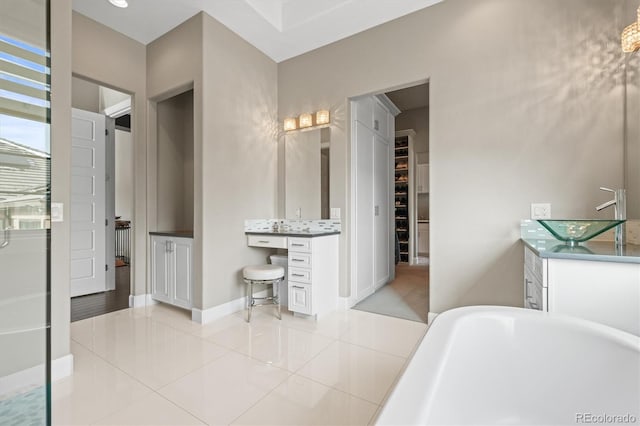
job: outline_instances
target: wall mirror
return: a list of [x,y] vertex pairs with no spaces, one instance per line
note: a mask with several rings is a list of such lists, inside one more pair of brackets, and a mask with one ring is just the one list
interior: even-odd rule
[[640,220],[640,62],[639,53],[631,53],[627,59],[626,68],[626,82],[625,123],[624,175],[625,188],[627,191],[627,219]]
[[330,127],[324,128],[290,132],[285,135],[285,219],[329,219],[329,177]]

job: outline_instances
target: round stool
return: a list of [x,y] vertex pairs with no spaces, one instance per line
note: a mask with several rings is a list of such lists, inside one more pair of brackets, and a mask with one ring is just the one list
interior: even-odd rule
[[[284,278],[284,268],[276,265],[256,265],[243,268],[243,274],[244,282],[248,285],[247,298],[247,305],[248,313],[247,322],[250,322],[252,310],[253,306],[272,305],[277,305],[277,313],[278,319],[281,319],[281,310],[279,294],[279,284]],[[266,297],[254,297],[253,292],[253,288],[254,284],[263,284],[272,286],[272,296]],[[269,303],[256,303],[257,300],[269,301]]]

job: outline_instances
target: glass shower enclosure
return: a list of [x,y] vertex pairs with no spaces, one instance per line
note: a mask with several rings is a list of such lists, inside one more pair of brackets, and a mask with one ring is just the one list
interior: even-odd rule
[[50,362],[50,190],[51,186],[50,167],[50,65],[49,0],[1,0],[0,5],[0,425],[39,425],[51,423]]

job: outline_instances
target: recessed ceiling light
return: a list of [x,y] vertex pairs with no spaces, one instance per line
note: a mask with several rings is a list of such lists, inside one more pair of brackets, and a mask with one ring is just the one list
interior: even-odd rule
[[109,0],[110,3],[115,6],[120,8],[124,8],[128,7],[128,3],[127,0]]

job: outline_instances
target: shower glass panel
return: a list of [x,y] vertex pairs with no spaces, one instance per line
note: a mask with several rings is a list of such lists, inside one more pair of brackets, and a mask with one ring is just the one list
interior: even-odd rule
[[36,425],[51,424],[50,363],[50,166],[50,69],[49,0],[1,0],[0,5],[0,425]]

